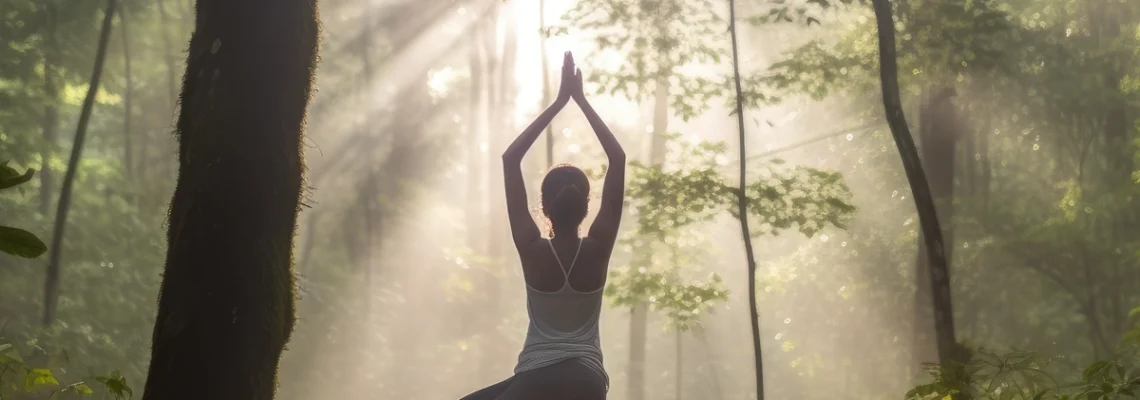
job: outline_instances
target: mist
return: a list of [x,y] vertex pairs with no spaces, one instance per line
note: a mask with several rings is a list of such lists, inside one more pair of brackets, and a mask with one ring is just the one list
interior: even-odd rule
[[[502,152],[556,96],[562,54],[572,52],[586,79],[585,92],[628,153],[626,204],[619,241],[611,260],[600,331],[611,400],[756,400],[745,249],[733,193],[741,164],[749,170],[748,197],[767,399],[943,399],[947,377],[931,372],[937,358],[930,274],[912,191],[883,113],[874,15],[868,2],[758,1],[737,3],[747,158],[740,161],[726,2],[675,0],[648,3],[619,0],[326,0],[319,2],[320,42],[314,89],[304,117],[304,182],[291,253],[297,319],[277,370],[277,399],[455,399],[511,376],[527,332],[526,290],[506,213]],[[957,342],[970,361],[963,386],[972,398],[1033,399],[1078,392],[1110,382],[1116,399],[1139,387],[1140,237],[1135,231],[1140,117],[1140,6],[1108,0],[992,0],[971,2],[895,1],[902,96],[946,238]],[[49,258],[0,254],[0,366],[0,386],[49,369],[58,382],[1,386],[0,398],[40,399],[76,381],[111,394],[92,377],[121,379],[141,397],[147,374],[172,217],[170,204],[179,177],[178,96],[195,26],[194,1],[120,0],[71,196],[61,248],[58,300],[51,323],[43,324]],[[14,172],[36,169],[34,179],[0,193],[1,224],[52,238],[58,200],[95,56],[103,4],[74,2],[41,8],[32,0],[0,3],[0,38],[10,46],[0,52],[0,158]],[[522,165],[532,214],[545,233],[539,187],[549,167],[568,162],[589,172],[593,190],[585,227],[594,219],[607,159],[582,111],[570,104],[531,148]],[[1099,361],[1119,366],[1119,375],[1086,372]]]

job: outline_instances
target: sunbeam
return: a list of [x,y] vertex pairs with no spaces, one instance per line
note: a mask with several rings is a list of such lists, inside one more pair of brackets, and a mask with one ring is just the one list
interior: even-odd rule
[[[92,398],[160,400],[494,399],[753,400],[761,377],[766,399],[840,400],[1089,400],[1134,398],[1140,334],[1140,235],[1136,229],[1140,152],[1140,3],[1114,0],[984,0],[862,1],[828,0],[736,2],[734,55],[728,0],[159,0],[75,1],[0,0],[0,349],[0,399]],[[926,192],[934,205],[920,222],[914,200]],[[750,282],[744,244],[753,246],[757,278]],[[750,321],[749,294],[754,295],[758,320]]]

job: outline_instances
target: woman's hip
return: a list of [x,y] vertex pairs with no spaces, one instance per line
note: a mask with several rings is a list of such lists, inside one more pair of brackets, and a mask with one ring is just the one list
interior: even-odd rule
[[605,400],[608,390],[608,377],[604,371],[591,360],[583,358],[570,358],[547,365],[517,372],[514,376],[496,384],[465,396],[460,400],[526,400],[537,398],[552,400]]
[[608,391],[608,377],[604,371],[590,359],[582,358],[571,358],[545,366],[516,373],[506,391],[497,400],[529,399],[533,396],[540,396],[547,399],[604,400]]

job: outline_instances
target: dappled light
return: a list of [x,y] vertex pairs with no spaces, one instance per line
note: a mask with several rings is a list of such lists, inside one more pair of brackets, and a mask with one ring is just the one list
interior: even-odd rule
[[[457,399],[513,377],[599,391],[616,400],[1132,399],[1140,389],[1140,3],[1115,0],[660,0],[227,0],[0,0],[0,362],[0,399],[96,398],[337,399]],[[533,260],[575,271],[562,277],[578,303],[542,303]],[[551,167],[566,163],[582,169],[559,188],[582,189],[580,204],[541,190]],[[522,236],[521,211],[531,214],[544,246],[537,257]],[[601,299],[596,350],[590,335],[590,293]],[[583,215],[577,247],[562,221]],[[749,298],[755,298],[759,349],[754,348]],[[560,310],[565,320],[544,320],[539,309]],[[526,207],[507,200],[525,189]],[[730,5],[735,13],[735,50],[730,32]],[[625,187],[605,182],[616,172]]]

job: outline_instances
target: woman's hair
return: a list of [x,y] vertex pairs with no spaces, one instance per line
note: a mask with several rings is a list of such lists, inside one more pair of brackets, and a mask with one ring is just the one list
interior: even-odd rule
[[553,238],[554,227],[578,227],[586,217],[588,210],[588,196],[590,192],[589,180],[582,170],[569,164],[562,164],[554,167],[546,174],[541,187],[541,202],[543,214],[549,219],[551,229],[550,234]]

